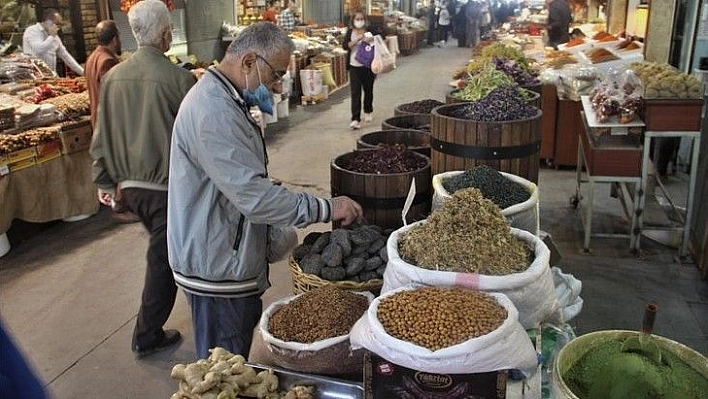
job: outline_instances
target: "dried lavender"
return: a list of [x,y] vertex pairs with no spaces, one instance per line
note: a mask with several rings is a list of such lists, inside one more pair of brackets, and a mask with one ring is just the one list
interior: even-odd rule
[[485,122],[496,122],[516,120],[532,118],[538,114],[538,108],[528,104],[521,93],[519,87],[505,86],[496,88],[485,97],[477,101],[472,102],[463,106],[452,109],[449,116],[462,119],[467,119]]
[[398,109],[405,112],[414,113],[419,113],[426,114],[431,113],[433,109],[439,106],[444,105],[444,103],[437,100],[431,99],[424,100],[416,101],[415,102],[399,105]]
[[389,147],[372,150],[358,151],[340,166],[347,170],[360,173],[379,174],[389,174],[410,172],[422,169],[427,165],[427,160],[423,157],[409,150],[393,147]]
[[486,165],[480,165],[471,169],[442,181],[443,186],[451,195],[461,189],[472,187],[479,189],[484,197],[489,199],[502,209],[505,209],[513,205],[527,201],[530,197],[529,192],[522,186],[505,178],[502,174]]

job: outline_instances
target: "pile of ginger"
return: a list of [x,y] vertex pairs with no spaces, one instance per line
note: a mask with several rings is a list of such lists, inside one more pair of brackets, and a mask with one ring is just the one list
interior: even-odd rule
[[254,368],[246,365],[244,356],[234,354],[221,347],[210,349],[210,356],[206,359],[201,359],[194,363],[175,365],[171,372],[171,378],[179,380],[179,390],[172,395],[170,399],[234,399],[242,397],[249,397],[263,399],[314,399],[312,387],[297,386],[284,393],[278,391],[278,378],[270,368],[257,373]]

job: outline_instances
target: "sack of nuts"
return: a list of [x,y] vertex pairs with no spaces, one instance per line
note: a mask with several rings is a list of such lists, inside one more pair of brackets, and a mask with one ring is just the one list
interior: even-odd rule
[[422,372],[442,374],[460,374],[481,373],[509,369],[518,369],[528,376],[536,372],[537,360],[535,350],[524,329],[518,321],[518,312],[506,295],[461,288],[429,287],[417,285],[409,285],[389,292],[375,299],[364,316],[356,323],[351,333],[352,348],[365,348],[393,363]]
[[307,373],[335,375],[362,372],[364,350],[353,351],[350,345],[349,334],[354,323],[365,313],[374,297],[370,292],[352,292],[340,289],[333,285],[329,284],[308,292],[276,301],[265,310],[260,320],[259,329],[265,344],[271,353],[273,362],[278,366]]

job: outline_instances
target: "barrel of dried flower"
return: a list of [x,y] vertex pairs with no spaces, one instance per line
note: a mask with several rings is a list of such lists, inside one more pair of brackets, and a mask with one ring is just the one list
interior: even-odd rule
[[534,183],[538,183],[539,156],[541,137],[540,129],[542,112],[538,110],[535,116],[529,118],[496,122],[484,122],[450,116],[457,110],[466,107],[467,103],[444,105],[434,109],[431,115],[431,168],[433,174],[457,170],[466,170],[478,165],[487,165],[497,170],[520,176]]
[[550,251],[540,238],[523,230],[511,228],[512,235],[530,247],[533,253],[533,260],[527,269],[521,272],[504,275],[486,275],[471,273],[431,270],[407,263],[399,254],[399,239],[410,229],[427,221],[422,221],[400,228],[392,233],[387,243],[388,262],[384,275],[383,294],[409,284],[422,284],[445,287],[464,287],[489,292],[497,292],[505,294],[514,304],[519,312],[519,320],[525,328],[535,328],[545,321],[551,320],[558,315],[560,305],[555,297],[552,275],[549,265]]
[[426,99],[397,105],[394,109],[394,116],[403,116],[415,114],[428,114],[436,107],[445,104],[437,100],[431,99]]
[[[529,88],[525,88],[526,91],[529,98],[526,100],[529,104],[541,109],[541,94]],[[445,95],[445,104],[455,104],[457,103],[470,102],[460,98],[456,95],[461,91],[459,89],[455,89]]]
[[[350,301],[346,301],[342,303],[326,303],[336,299],[342,295],[336,293],[321,295],[323,302],[331,297],[332,299],[314,306],[319,309],[305,309],[297,312],[289,318],[296,318],[300,322],[282,326],[294,331],[288,335],[295,335],[295,331],[301,330],[298,336],[302,336],[302,330],[309,327],[312,335],[328,335],[329,324],[333,322],[342,323],[351,323],[346,334],[319,339],[312,342],[300,342],[295,338],[291,337],[287,340],[277,338],[270,322],[274,315],[284,307],[294,303],[298,298],[302,299],[304,295],[317,295],[316,290],[307,294],[301,294],[276,301],[266,308],[261,317],[258,328],[266,347],[271,352],[271,358],[276,365],[289,369],[307,373],[333,375],[362,373],[364,350],[351,350],[349,330],[353,324],[351,317],[333,313],[349,312],[358,310],[343,309]],[[368,292],[358,292],[354,294],[362,295],[369,304],[374,299],[374,295]],[[324,321],[320,314],[326,306],[330,315],[329,320]],[[312,299],[302,302],[299,307],[312,306]],[[359,319],[357,315],[353,320]]]
[[410,115],[396,116],[386,119],[382,123],[382,130],[418,130],[430,132],[431,128],[431,114],[408,114]]
[[331,162],[331,193],[332,197],[343,195],[350,197],[363,206],[364,215],[369,223],[384,228],[397,228],[403,225],[401,214],[412,183],[415,178],[416,194],[407,215],[407,221],[411,222],[424,219],[430,211],[430,202],[432,197],[431,182],[430,160],[425,156],[415,152],[409,152],[409,156],[419,161],[424,166],[412,171],[401,173],[360,173],[349,170],[342,166],[349,164],[350,160],[361,152],[372,151],[381,151],[375,149],[359,150],[340,155]]
[[377,131],[364,134],[357,140],[357,149],[368,149],[375,148],[381,145],[401,145],[406,148],[426,156],[430,158],[430,133],[418,130],[387,130],[383,131]]

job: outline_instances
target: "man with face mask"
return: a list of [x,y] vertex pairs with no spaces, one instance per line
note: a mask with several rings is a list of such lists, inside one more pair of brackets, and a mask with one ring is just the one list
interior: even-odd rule
[[270,92],[281,92],[282,77],[287,70],[294,46],[284,30],[270,23],[262,22],[246,27],[231,44],[218,67],[211,67],[184,100],[176,118],[171,149],[168,218],[168,243],[170,264],[173,269],[175,281],[184,291],[191,308],[197,358],[207,357],[209,348],[220,346],[232,352],[248,356],[254,329],[262,313],[261,295],[269,287],[268,274],[269,263],[285,256],[298,242],[292,226],[303,227],[313,223],[339,220],[344,226],[362,219],[362,208],[348,197],[319,198],[306,193],[295,193],[273,183],[268,176],[266,147],[258,125],[249,112],[249,107],[256,106],[266,113],[272,109]]
[[168,261],[167,248],[167,201],[169,149],[175,116],[184,97],[195,82],[194,76],[189,72],[172,64],[164,54],[170,48],[172,37],[169,11],[161,0],[144,0],[133,6],[128,13],[128,20],[139,48],[130,58],[111,69],[101,83],[98,114],[91,147],[91,154],[94,161],[94,181],[98,188],[99,201],[109,206],[114,197],[116,189],[120,189],[122,201],[127,209],[138,216],[150,235],[142,299],[133,336],[132,349],[139,358],[172,346],[181,339],[178,330],[164,330],[163,326],[170,314],[174,304],[177,290]]

